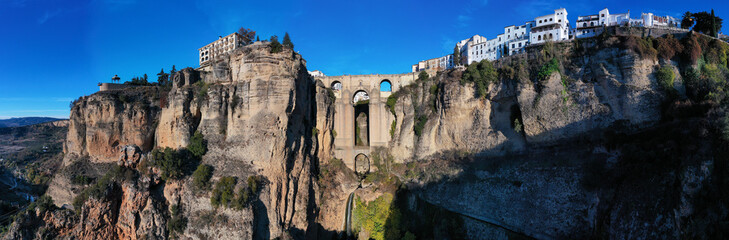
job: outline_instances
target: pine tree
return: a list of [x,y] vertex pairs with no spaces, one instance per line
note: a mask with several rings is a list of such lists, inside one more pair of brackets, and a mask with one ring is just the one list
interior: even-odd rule
[[175,65],[173,65],[171,71],[170,72],[170,76],[171,76],[177,72]]
[[285,47],[289,48],[293,50],[294,48],[294,44],[292,43],[288,33],[286,32],[282,43],[284,47]]
[[160,72],[160,73],[157,74],[158,78],[158,84],[162,86],[168,85],[167,84],[169,75],[165,72],[164,73],[163,67]]
[[458,47],[457,44],[454,48],[453,57],[453,65],[456,66],[460,65],[460,52]]
[[256,36],[256,42],[260,42],[260,40],[259,36]]
[[277,53],[282,51],[282,46],[280,42],[279,44],[278,37],[274,35],[270,39],[270,52],[273,53]]

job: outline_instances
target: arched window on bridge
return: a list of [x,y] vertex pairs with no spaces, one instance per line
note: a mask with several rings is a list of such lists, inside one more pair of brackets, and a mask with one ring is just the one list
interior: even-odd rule
[[[353,102],[355,105],[362,104],[367,104],[370,98],[367,92],[362,90],[356,91],[353,97]],[[367,103],[364,102],[367,101]]]
[[383,92],[391,92],[392,90],[391,82],[387,79],[384,79],[386,80],[381,81],[380,86],[380,91]]
[[338,81],[334,81],[331,86],[332,90],[336,91],[340,91],[342,88],[342,83]]

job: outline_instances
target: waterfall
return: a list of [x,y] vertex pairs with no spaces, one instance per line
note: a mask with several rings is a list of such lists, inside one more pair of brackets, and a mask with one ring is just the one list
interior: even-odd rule
[[347,237],[351,236],[351,217],[353,205],[354,192],[352,192],[349,196],[349,197],[347,201],[347,205],[345,215],[345,224],[344,222],[346,235]]

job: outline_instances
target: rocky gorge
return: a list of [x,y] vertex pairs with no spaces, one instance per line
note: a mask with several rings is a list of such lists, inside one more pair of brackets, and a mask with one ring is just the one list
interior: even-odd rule
[[[140,86],[118,91],[101,92],[79,98],[73,103],[64,150],[64,158],[46,193],[53,203],[39,205],[19,215],[3,239],[170,239],[333,239],[349,237],[383,239],[561,239],[581,238],[638,239],[720,238],[728,233],[729,210],[723,189],[729,184],[727,125],[725,109],[729,45],[696,33],[668,34],[658,38],[607,33],[595,38],[532,46],[526,53],[425,75],[412,84],[393,93],[387,107],[395,117],[389,144],[372,153],[371,169],[366,174],[356,173],[334,156],[334,100],[332,90],[308,74],[305,60],[291,49],[273,53],[267,42],[255,42],[217,60],[205,71],[186,68],[173,76],[171,86]],[[658,72],[663,71],[672,73],[670,81]],[[80,176],[94,180],[79,183]]]

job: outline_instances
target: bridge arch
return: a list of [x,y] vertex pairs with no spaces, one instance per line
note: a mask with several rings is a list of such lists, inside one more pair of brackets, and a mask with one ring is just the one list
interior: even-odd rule
[[369,157],[363,153],[358,153],[360,154],[357,154],[354,160],[354,162],[355,172],[361,175],[367,174],[369,172],[370,168],[370,164]]
[[338,91],[342,90],[343,85],[342,84],[340,81],[333,81],[330,87],[333,89],[331,90]]
[[380,83],[380,92],[392,92],[392,84],[389,79],[383,79]]
[[354,130],[353,134],[354,138],[354,146],[370,146],[370,102],[370,97],[366,90],[358,90],[353,94],[352,101],[354,108],[354,113],[353,120]]
[[352,103],[354,103],[355,105],[364,104],[359,102],[362,102],[367,101],[371,98],[366,90],[357,90],[353,95],[352,99]]

